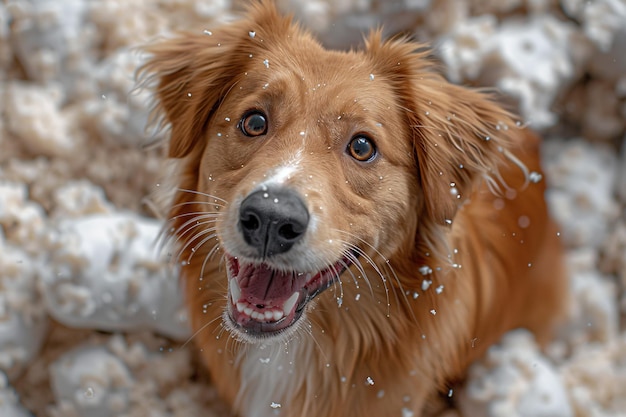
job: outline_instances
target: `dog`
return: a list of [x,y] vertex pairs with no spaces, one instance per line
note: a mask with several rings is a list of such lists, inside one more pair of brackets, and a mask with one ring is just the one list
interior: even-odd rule
[[170,130],[167,154],[176,164],[176,191],[170,204],[167,231],[175,248],[195,342],[219,392],[238,417],[420,416],[435,412],[448,392],[462,381],[468,366],[511,328],[528,328],[542,344],[548,341],[566,306],[567,285],[557,227],[549,217],[539,157],[539,139],[501,107],[490,92],[452,85],[439,74],[427,47],[399,37],[384,40],[379,30],[372,31],[361,50],[328,51],[288,16],[282,15],[270,1],[253,3],[242,18],[203,33],[183,33],[147,46],[148,58],[139,75],[154,88],[156,113]]

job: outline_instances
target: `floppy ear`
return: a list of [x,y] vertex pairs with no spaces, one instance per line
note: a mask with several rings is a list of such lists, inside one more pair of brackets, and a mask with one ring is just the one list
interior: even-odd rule
[[493,187],[499,187],[498,167],[504,163],[516,163],[522,170],[526,169],[509,151],[514,142],[512,138],[518,127],[511,114],[503,109],[485,92],[451,84],[436,72],[428,51],[424,46],[401,39],[382,42],[380,32],[373,32],[367,42],[367,50],[374,64],[393,86],[401,106],[406,110],[406,121],[410,127],[417,161],[420,181],[425,196],[426,214],[437,225],[450,225],[458,209],[481,178],[485,180]]
[[180,158],[186,156],[205,133],[207,123],[225,95],[244,73],[250,61],[250,55],[272,41],[286,38],[289,32],[294,29],[291,25],[291,19],[280,16],[271,1],[254,2],[248,9],[246,16],[240,20],[203,33],[179,33],[174,38],[152,43],[144,48],[149,57],[145,64],[138,70],[138,77],[141,84],[154,88],[156,95],[156,100],[153,114],[163,122],[171,127],[169,157]]

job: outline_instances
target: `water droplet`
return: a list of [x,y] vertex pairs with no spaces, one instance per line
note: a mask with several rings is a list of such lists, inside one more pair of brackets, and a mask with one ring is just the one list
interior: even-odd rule
[[427,279],[423,280],[422,285],[421,287],[423,291],[429,290],[428,289],[432,283],[432,281],[430,280],[425,280]]
[[371,386],[372,385],[374,385],[374,381],[369,375],[366,379],[366,383]]
[[541,181],[542,179],[542,174],[539,173],[535,171],[534,171],[529,174],[529,181],[533,183],[537,183]]
[[415,292],[414,292],[412,297],[413,297],[414,300],[418,298],[419,297],[419,293]]
[[212,36],[213,34],[212,32],[208,30],[204,30],[203,32],[205,35]]
[[256,34],[254,31],[249,31],[249,33],[248,33],[250,38],[255,38]]
[[432,269],[429,266],[425,265],[419,268],[419,272],[423,275],[427,275],[432,273]]
[[84,392],[85,399],[86,398],[94,398],[95,393],[93,388],[88,386]]
[[269,198],[269,194],[267,193],[265,193],[261,196],[263,196],[263,198]]
[[338,297],[336,298],[338,306],[339,307],[341,307],[343,303],[343,299],[342,297]]
[[374,74],[369,74],[369,77],[372,82],[375,78]]
[[437,294],[441,294],[443,292],[444,286],[445,285],[441,285],[436,288],[436,292]]
[[377,398],[381,399],[382,398],[383,398],[385,394],[384,390],[381,390],[377,392]]
[[300,136],[305,136],[306,132],[304,131],[302,131],[298,134],[300,134]]
[[280,202],[279,201],[279,199],[278,198],[274,198],[273,202],[276,203]]
[[232,120],[228,117],[225,117],[225,121],[229,122]]
[[523,215],[518,218],[518,226],[523,229],[527,228],[530,224],[530,220],[528,216]]
[[430,310],[430,312],[432,315],[436,315],[437,313],[435,309],[431,309],[433,310]]
[[355,299],[357,301],[359,301],[361,296],[360,294],[356,294]]
[[259,361],[264,364],[268,364],[270,362],[270,358],[269,357],[267,358],[259,358]]
[[280,403],[272,402],[271,402],[270,406],[272,409],[276,409],[281,408],[281,404]]
[[263,62],[264,66],[267,68],[269,68],[269,60],[267,59],[266,58]]
[[452,389],[449,389],[448,396],[450,399],[453,395],[454,390],[451,388]]
[[406,408],[402,408],[402,417],[414,417],[414,412]]
[[453,224],[452,223],[452,220],[450,219],[445,219],[445,223],[449,225]]

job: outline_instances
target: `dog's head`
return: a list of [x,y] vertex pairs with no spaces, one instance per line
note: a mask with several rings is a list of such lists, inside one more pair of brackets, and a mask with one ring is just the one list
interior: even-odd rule
[[378,264],[394,258],[413,259],[421,244],[436,244],[478,179],[494,173],[508,145],[507,129],[515,123],[484,94],[451,85],[434,72],[422,46],[402,40],[382,41],[378,31],[369,36],[363,51],[341,52],[326,50],[267,2],[252,7],[245,18],[203,34],[185,34],[150,47],[151,58],[141,71],[155,82],[157,109],[172,129],[168,155],[184,164],[171,212],[172,230],[181,244],[184,260],[192,254],[203,262],[225,262],[225,275],[205,278],[229,283],[225,318],[230,327],[250,341],[287,333],[302,317],[310,301],[346,272],[355,280]]

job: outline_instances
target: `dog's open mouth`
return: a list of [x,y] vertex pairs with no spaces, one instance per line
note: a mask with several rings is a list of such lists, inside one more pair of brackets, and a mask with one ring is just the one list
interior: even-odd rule
[[308,303],[332,284],[353,263],[346,256],[334,264],[316,273],[277,270],[264,263],[257,264],[240,262],[237,258],[226,255],[229,283],[229,300],[227,313],[233,325],[252,337],[265,338],[280,334],[295,324],[300,318]]

